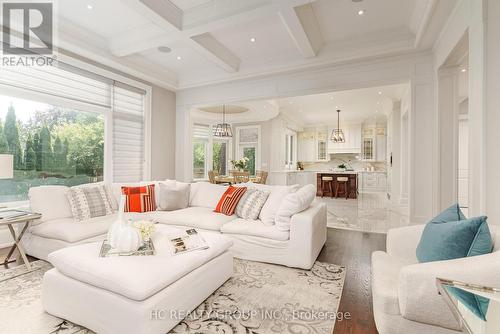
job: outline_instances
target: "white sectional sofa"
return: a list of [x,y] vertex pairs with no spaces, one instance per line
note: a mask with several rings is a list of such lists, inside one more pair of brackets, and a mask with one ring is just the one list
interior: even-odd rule
[[494,245],[493,253],[489,254],[442,261],[419,263],[416,257],[416,249],[424,229],[425,225],[416,225],[388,230],[387,238],[387,252],[377,251],[372,254],[372,288],[374,317],[377,329],[380,334],[418,334],[422,333],[431,334],[457,334],[462,333],[457,322],[442,296],[437,293],[436,278],[450,279],[475,284],[496,287],[500,285],[500,229],[493,225],[489,225]]
[[[143,213],[126,213],[125,218],[152,220],[161,224],[194,228],[215,233],[221,233],[231,238],[233,242],[232,252],[235,257],[305,269],[311,268],[326,240],[327,222],[326,205],[313,203],[308,209],[292,216],[290,231],[281,231],[274,225],[267,225],[259,220],[243,220],[234,215],[230,217],[213,211],[226,187],[207,183],[192,183],[188,208],[172,211],[158,211]],[[31,225],[22,241],[27,254],[46,260],[51,252],[62,248],[104,239],[109,227],[117,218],[117,213],[83,222],[74,222],[67,196],[68,187],[60,186],[43,186],[31,188],[29,194],[31,210],[42,214],[41,222]],[[113,184],[110,191],[117,202],[122,184]],[[160,196],[157,191],[157,203]],[[148,185],[154,182],[143,182]],[[138,184],[125,184],[133,186]]]

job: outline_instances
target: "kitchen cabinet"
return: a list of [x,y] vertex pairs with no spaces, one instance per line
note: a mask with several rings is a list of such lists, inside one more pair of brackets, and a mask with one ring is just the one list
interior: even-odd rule
[[312,131],[306,131],[298,133],[298,161],[307,162],[312,162],[316,160],[315,157],[316,133]]
[[329,161],[327,138],[327,129],[317,128],[311,128],[298,134],[298,161],[305,162],[314,162]]
[[328,136],[328,130],[327,128],[323,128],[321,129],[317,129],[316,134],[316,149],[315,153],[316,161],[329,161],[328,146],[327,140]]
[[311,171],[280,171],[276,172],[270,172],[270,185],[299,185],[300,187],[304,186],[308,184],[316,185],[316,173]]
[[372,161],[374,158],[374,138],[370,137],[364,137],[363,140],[362,159],[366,161]]
[[363,128],[362,149],[362,160],[367,161],[387,161],[387,144],[386,129],[381,127],[376,127],[367,127]]
[[387,172],[369,172],[363,171],[359,173],[359,192],[387,192]]
[[[332,154],[345,153],[361,153],[361,131],[362,129],[361,124],[353,124],[341,126],[344,134],[345,139],[345,143],[336,143],[332,141],[328,137],[328,153]],[[336,127],[332,127],[328,131],[329,134]]]

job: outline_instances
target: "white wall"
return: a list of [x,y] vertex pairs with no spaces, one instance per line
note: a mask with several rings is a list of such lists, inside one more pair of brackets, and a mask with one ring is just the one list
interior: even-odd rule
[[486,182],[485,201],[486,214],[489,216],[488,221],[492,224],[500,224],[499,186],[500,184],[500,152],[499,148],[500,138],[500,60],[500,1],[496,0],[487,0],[486,47],[485,60],[486,86],[485,95],[486,93],[485,139],[486,143],[485,156],[486,156],[485,169],[486,173],[485,178]]
[[[388,175],[390,187],[390,198],[393,205],[399,206],[401,203],[401,174],[402,162],[401,141],[402,143],[401,134],[401,103],[397,103],[394,107],[392,111],[388,116],[388,146],[389,150],[388,155]],[[392,167],[390,164],[390,154],[392,154]]]
[[401,166],[400,189],[400,199],[399,204],[404,206],[408,206],[409,202],[409,191],[410,169],[410,145],[409,116],[411,112],[411,93],[409,88],[405,93],[401,101],[400,123],[401,133],[400,153],[401,157]]
[[[500,138],[498,127],[500,123],[500,114],[498,110],[500,103],[500,49],[499,41],[500,35],[500,2],[496,0],[461,0],[450,18],[434,48],[435,54],[434,61],[436,77],[438,70],[444,63],[464,34],[468,32],[469,54],[469,148],[469,216],[486,214],[490,224],[500,224],[500,207],[498,203],[498,184],[500,184],[500,153],[497,148]],[[442,193],[449,189],[441,189]]]
[[158,86],[153,86],[152,95],[151,133],[151,180],[158,180],[171,179],[175,178],[175,128],[176,124],[175,119],[176,112],[175,93]]

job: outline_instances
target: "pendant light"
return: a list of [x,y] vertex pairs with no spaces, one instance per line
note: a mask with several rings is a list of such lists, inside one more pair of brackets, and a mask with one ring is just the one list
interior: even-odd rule
[[341,110],[337,110],[338,117],[337,124],[337,129],[333,129],[331,135],[331,141],[335,143],[345,143],[345,137],[343,132],[341,128],[340,130],[340,114]]
[[223,105],[222,108],[222,123],[217,124],[214,128],[213,132],[213,136],[218,137],[226,138],[233,137],[233,134],[232,129],[230,124],[226,123],[225,118],[225,105]]

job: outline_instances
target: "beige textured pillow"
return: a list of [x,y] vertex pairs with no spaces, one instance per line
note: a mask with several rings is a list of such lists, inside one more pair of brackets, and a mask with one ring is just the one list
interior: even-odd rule
[[170,211],[182,209],[187,208],[189,204],[190,184],[186,183],[174,182],[159,183],[160,189],[160,197],[158,210],[165,211]]
[[80,222],[88,220],[91,218],[109,215],[113,213],[113,211],[105,185],[100,184],[98,185],[83,185],[70,188],[67,194],[67,197],[70,204],[73,216],[75,221]]

